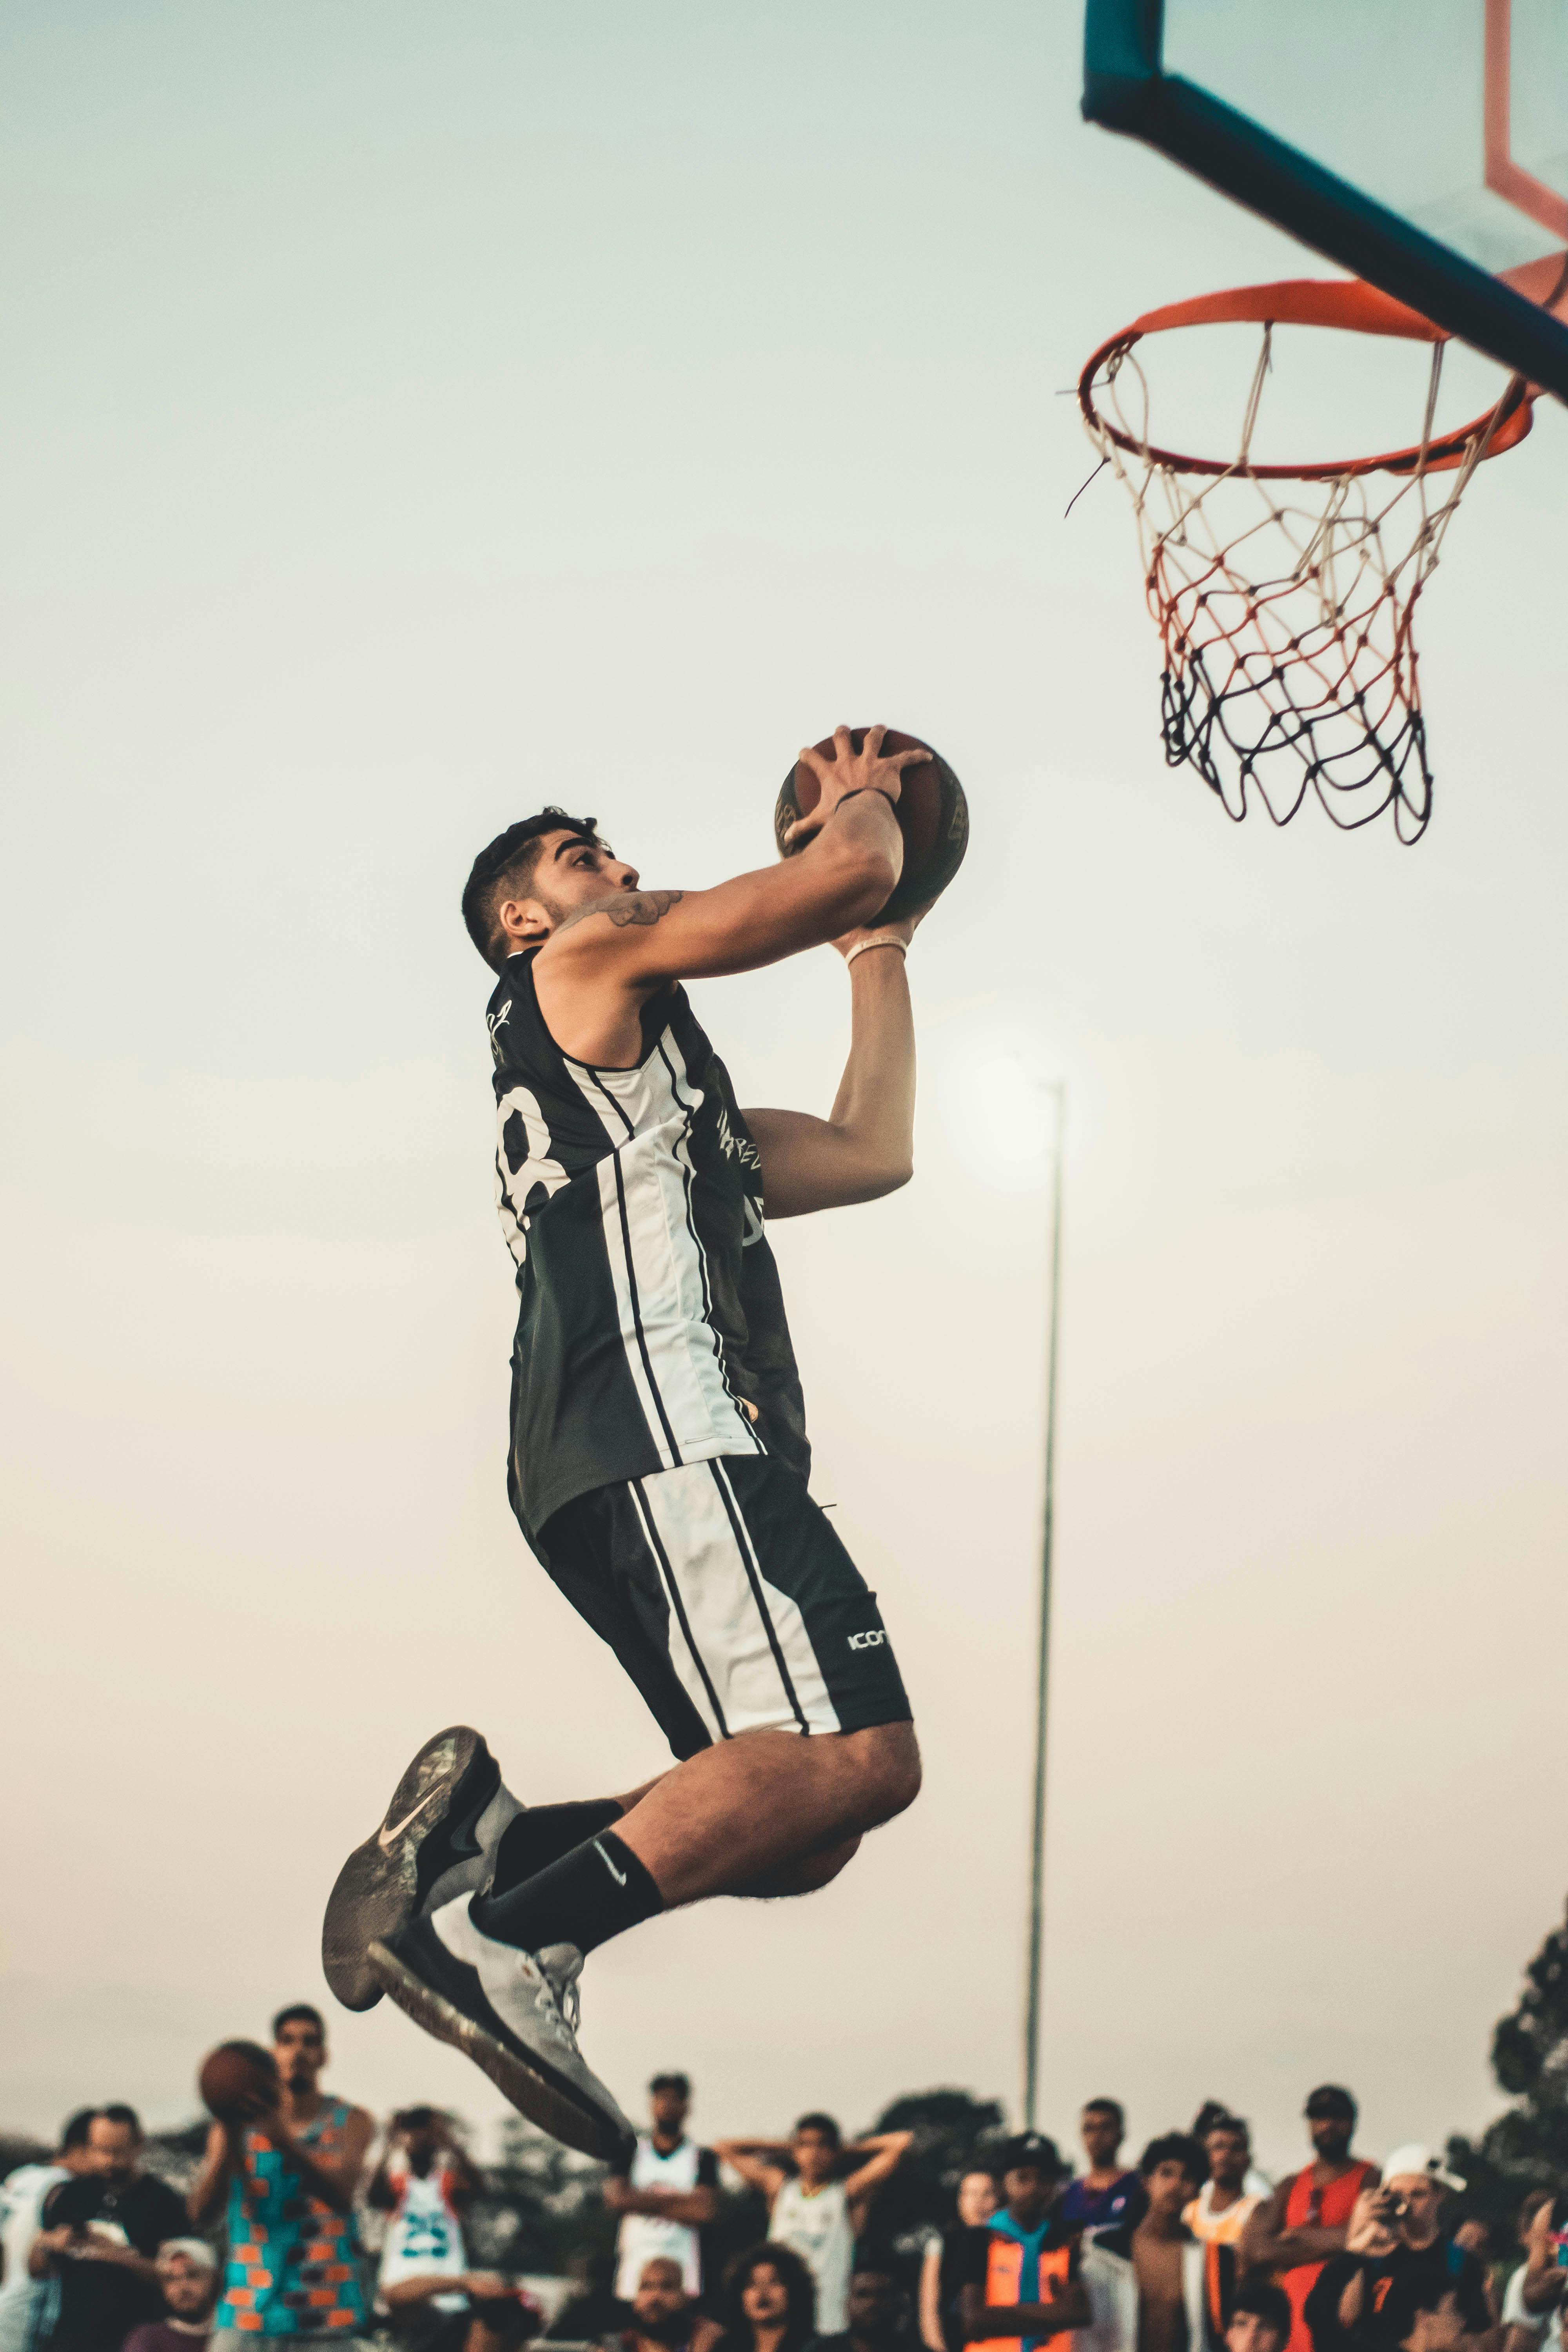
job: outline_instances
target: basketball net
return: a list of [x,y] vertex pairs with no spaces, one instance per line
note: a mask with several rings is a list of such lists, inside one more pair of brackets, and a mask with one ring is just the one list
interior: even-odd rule
[[[1513,378],[1493,408],[1452,434],[1434,433],[1446,336],[1416,314],[1364,285],[1301,281],[1204,299],[1149,314],[1100,349],[1085,369],[1079,392],[1089,436],[1133,500],[1149,604],[1163,646],[1162,732],[1168,764],[1192,763],[1234,820],[1245,817],[1252,787],[1275,824],[1289,823],[1311,791],[1337,827],[1354,830],[1391,809],[1400,841],[1417,840],[1431,816],[1432,787],[1412,623],[1450,522],[1478,464],[1521,440],[1531,419],[1531,388]],[[1372,457],[1300,466],[1255,464],[1251,452],[1273,354],[1274,326],[1286,320],[1429,341],[1433,354],[1420,438],[1408,447]],[[1224,460],[1185,457],[1152,441],[1150,389],[1134,348],[1151,331],[1241,319],[1259,325],[1261,340],[1236,457]]]

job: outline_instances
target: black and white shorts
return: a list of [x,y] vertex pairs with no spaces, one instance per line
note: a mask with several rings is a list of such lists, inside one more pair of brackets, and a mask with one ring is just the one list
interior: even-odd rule
[[595,1489],[563,1506],[545,1525],[536,1546],[557,1588],[616,1653],[681,1759],[721,1739],[760,1729],[845,1733],[910,1718],[910,1709],[876,1601],[835,1531],[799,1478],[773,1458],[747,1455],[702,1460]]

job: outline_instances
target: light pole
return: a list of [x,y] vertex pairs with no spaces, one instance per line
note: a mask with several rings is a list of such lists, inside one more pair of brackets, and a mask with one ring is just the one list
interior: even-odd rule
[[1041,1990],[1043,1961],[1043,1916],[1049,1664],[1054,1528],[1054,1478],[1057,1412],[1065,1108],[1065,1083],[1056,1080],[1044,1089],[1053,1099],[1055,1114],[1051,1165],[1048,1339],[1047,1344],[1040,1587],[1030,1866],[1030,1889],[1026,1965],[1024,2122],[1026,2129],[1037,2127]]

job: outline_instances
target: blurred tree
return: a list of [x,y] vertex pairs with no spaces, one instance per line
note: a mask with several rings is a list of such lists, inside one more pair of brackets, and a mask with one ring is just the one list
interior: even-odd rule
[[1568,2187],[1568,1925],[1551,1932],[1526,1969],[1524,1989],[1515,2008],[1497,2023],[1492,2038],[1491,2064],[1499,2087],[1515,2101],[1476,2142],[1456,2134],[1448,2141],[1448,2162],[1467,2182],[1466,2209],[1489,2224],[1499,2258],[1515,2252],[1514,2231],[1520,2201],[1531,2189]]
[[953,2220],[956,2185],[982,2143],[997,2137],[1005,2127],[1002,2104],[957,2088],[939,2088],[897,2097],[878,2117],[872,2128],[878,2132],[910,2130],[915,2137],[901,2165],[876,2198],[867,2234],[868,2243],[887,2248],[904,2259],[919,2253],[930,2231]]

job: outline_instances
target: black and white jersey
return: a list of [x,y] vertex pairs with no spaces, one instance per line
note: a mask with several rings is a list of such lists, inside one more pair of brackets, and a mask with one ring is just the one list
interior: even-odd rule
[[551,1037],[536,1003],[531,949],[510,958],[488,1009],[498,1110],[497,1199],[504,1235],[516,1263],[521,1308],[513,1360],[510,1499],[525,1531],[535,1537],[558,1507],[595,1486],[725,1454],[772,1454],[805,1478],[809,1468],[803,1400],[774,1262],[763,1228],[761,1161],[724,1069],[678,984],[660,990],[643,1010],[641,1057],[632,1069],[594,1068],[565,1055]]

